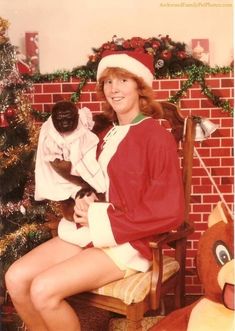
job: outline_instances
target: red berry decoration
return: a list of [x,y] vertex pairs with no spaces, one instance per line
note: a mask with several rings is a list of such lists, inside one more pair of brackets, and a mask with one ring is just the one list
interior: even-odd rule
[[185,59],[187,56],[185,51],[178,51],[177,53],[177,57],[180,59]]
[[165,60],[169,60],[172,56],[171,52],[167,50],[165,50],[161,53],[161,57]]
[[152,44],[152,46],[154,49],[158,49],[160,46],[160,42],[156,41],[155,40]]

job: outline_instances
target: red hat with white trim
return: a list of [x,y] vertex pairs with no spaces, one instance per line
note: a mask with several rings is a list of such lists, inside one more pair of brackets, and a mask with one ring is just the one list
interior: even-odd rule
[[97,75],[97,82],[101,76],[103,71],[108,68],[121,68],[126,70],[130,72],[143,79],[148,86],[152,87],[153,78],[154,72],[153,62],[153,58],[150,54],[134,51],[108,51],[108,50],[103,53],[102,58],[98,64]]

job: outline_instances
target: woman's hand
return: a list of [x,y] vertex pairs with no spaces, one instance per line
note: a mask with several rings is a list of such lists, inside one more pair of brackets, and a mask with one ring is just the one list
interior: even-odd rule
[[83,226],[89,226],[88,219],[88,210],[90,203],[91,203],[98,200],[96,195],[94,194],[96,193],[92,193],[88,196],[84,196],[83,198],[79,198],[79,197],[75,199],[74,215],[73,216],[75,223],[78,223]]

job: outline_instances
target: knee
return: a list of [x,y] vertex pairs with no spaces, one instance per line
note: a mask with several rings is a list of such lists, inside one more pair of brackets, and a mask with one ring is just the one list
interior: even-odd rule
[[31,284],[30,293],[31,300],[35,308],[39,311],[54,309],[58,305],[59,301],[56,297],[57,296],[53,294],[52,289],[47,279],[40,275],[40,276],[36,277]]
[[5,281],[6,287],[12,298],[13,296],[18,297],[27,287],[27,276],[26,278],[27,273],[26,271],[19,261],[16,261],[10,266],[6,272],[5,277]]

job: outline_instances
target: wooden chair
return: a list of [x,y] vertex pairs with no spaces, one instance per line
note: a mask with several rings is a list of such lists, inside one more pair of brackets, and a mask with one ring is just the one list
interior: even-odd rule
[[[113,282],[97,290],[76,295],[72,297],[73,302],[92,306],[127,316],[127,331],[142,331],[141,323],[144,315],[147,311],[159,309],[162,298],[168,293],[174,293],[175,309],[184,305],[185,287],[185,277],[186,245],[188,236],[193,232],[193,226],[189,219],[190,197],[191,187],[192,167],[195,125],[194,119],[190,117],[185,120],[180,111],[174,104],[167,102],[161,102],[164,114],[161,120],[162,124],[168,122],[167,126],[172,132],[179,147],[180,156],[182,160],[182,170],[185,198],[185,210],[184,221],[178,230],[156,236],[156,240],[149,243],[153,253],[153,261],[152,270],[145,273],[138,273],[122,280]],[[162,253],[166,253],[165,246],[172,250],[170,252],[171,257],[167,257]],[[172,266],[173,264],[177,266],[168,272],[166,264]],[[127,298],[129,294],[125,293],[127,288],[132,295],[132,298]]]

